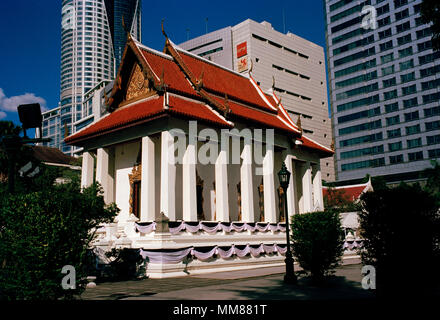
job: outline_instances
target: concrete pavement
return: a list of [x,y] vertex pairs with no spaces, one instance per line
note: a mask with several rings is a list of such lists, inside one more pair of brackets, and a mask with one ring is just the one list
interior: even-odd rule
[[[303,300],[352,299],[370,299],[374,297],[369,291],[362,289],[361,282],[362,277],[360,260],[356,259],[344,260],[344,265],[338,268],[334,276],[330,278],[325,287],[314,287],[307,278],[299,277],[298,285],[292,286],[283,283],[284,267],[274,267],[196,275],[178,278],[158,279],[150,279],[99,284],[94,288],[87,289],[80,298],[87,300],[257,300],[261,299],[268,300]],[[294,270],[298,271],[300,267],[296,266]]]

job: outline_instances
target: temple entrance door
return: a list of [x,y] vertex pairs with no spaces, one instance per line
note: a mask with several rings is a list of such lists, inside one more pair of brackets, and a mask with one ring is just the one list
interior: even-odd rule
[[141,181],[135,181],[133,184],[133,213],[139,220],[140,218],[141,198]]

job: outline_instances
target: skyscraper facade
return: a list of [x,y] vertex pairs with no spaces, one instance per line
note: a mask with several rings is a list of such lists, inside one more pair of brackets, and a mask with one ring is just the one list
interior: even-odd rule
[[421,0],[325,0],[327,53],[333,130],[336,148],[335,163],[338,180],[345,181],[363,178],[366,174],[383,177],[389,182],[417,180],[423,170],[431,166],[430,159],[440,158],[440,53],[432,50],[430,26],[422,23],[420,13]]
[[104,0],[110,31],[112,37],[113,49],[116,67],[118,67],[122,58],[123,53],[127,39],[127,31],[128,29],[135,39],[141,40],[141,0]]
[[[291,33],[283,33],[275,30],[269,22],[265,21],[259,23],[248,18],[239,24],[220,29],[185,42],[179,45],[184,49],[240,73],[246,74],[250,73],[263,90],[274,90],[275,94],[282,98],[282,103],[289,113],[294,121],[300,120],[304,135],[313,139],[324,146],[330,147],[332,142],[331,124],[328,112],[325,60],[324,48],[316,44]],[[334,181],[333,157],[321,159],[321,167],[323,179],[327,181]]]
[[[71,134],[73,129],[73,123],[83,118],[83,106],[84,95],[102,81],[109,81],[114,79],[125,44],[127,31],[131,32],[135,38],[140,40],[141,34],[141,1],[121,0],[63,0],[62,5],[61,60],[61,81],[59,110],[58,115],[59,131],[55,133],[60,136],[47,144],[60,148],[64,153],[72,154],[73,150],[71,146],[66,145],[62,142],[65,135]],[[43,138],[49,130],[49,121],[43,121]]]

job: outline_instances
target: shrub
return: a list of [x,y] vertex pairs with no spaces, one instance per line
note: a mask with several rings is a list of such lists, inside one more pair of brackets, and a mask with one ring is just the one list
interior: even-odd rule
[[[364,248],[360,253],[364,265],[373,265],[376,269],[376,288],[379,295],[407,293],[410,288],[416,289],[431,288],[438,282],[440,243],[440,218],[434,197],[427,192],[422,190],[419,185],[408,186],[403,184],[396,188],[381,190],[364,194],[361,198],[363,209],[359,216],[361,230],[360,234],[364,241]],[[422,290],[413,290],[413,294],[421,294]]]
[[343,240],[344,236],[341,227],[339,215],[336,211],[329,210],[322,212],[316,212],[294,215],[291,220],[292,242],[293,253],[296,259],[305,272],[310,273],[312,280],[316,283],[321,283],[326,276],[330,275],[335,268],[339,265],[343,252]]
[[111,280],[116,281],[121,281],[133,279],[137,279],[140,275],[138,271],[140,264],[144,261],[139,253],[138,249],[125,248],[121,249],[113,249],[109,252],[106,253],[107,256],[115,259],[110,263],[110,274]]
[[[101,189],[97,183],[80,192],[79,182],[75,180],[68,184],[52,186],[37,192],[33,192],[26,194],[0,194],[0,299],[15,300],[40,300],[66,298],[71,298],[84,290],[84,279],[87,275],[86,270],[87,250],[95,235],[93,231],[100,224],[112,221],[118,210],[114,204],[106,207],[103,198]],[[65,265],[71,265],[75,267],[76,273],[76,290],[63,290],[61,286],[62,279],[65,275],[60,272]]]

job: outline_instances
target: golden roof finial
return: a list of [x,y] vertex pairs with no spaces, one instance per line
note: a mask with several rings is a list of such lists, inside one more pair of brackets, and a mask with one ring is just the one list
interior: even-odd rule
[[224,104],[225,108],[224,113],[224,117],[226,118],[230,112],[230,107],[228,101],[228,96],[226,92],[225,94],[225,102]]
[[297,124],[298,128],[300,130],[301,136],[303,132],[303,131],[301,123],[301,115],[298,116]]
[[278,102],[276,106],[276,107],[278,110],[281,104],[282,97],[279,97]]
[[201,72],[200,78],[198,79],[196,79],[196,85],[198,90],[203,87],[204,70],[204,67]]
[[162,32],[168,42],[168,37],[164,29],[164,19],[162,19],[161,24]]

